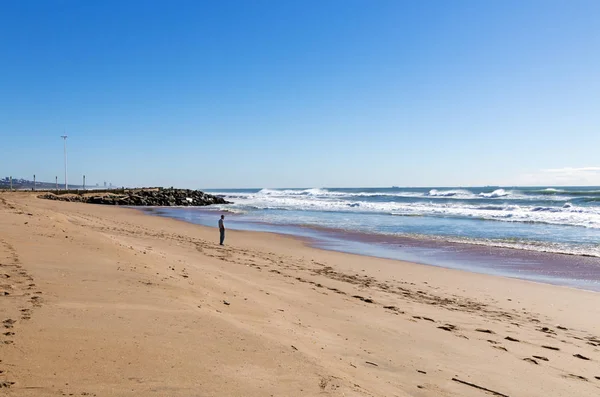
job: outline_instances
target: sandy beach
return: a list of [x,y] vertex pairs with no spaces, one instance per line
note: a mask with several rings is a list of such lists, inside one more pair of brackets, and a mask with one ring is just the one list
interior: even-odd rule
[[600,396],[600,297],[598,293],[435,267],[320,250],[307,246],[303,241],[274,234],[228,231],[225,248],[218,245],[218,230],[145,214],[133,209],[41,200],[31,193],[0,193],[0,394],[10,396],[511,396]]

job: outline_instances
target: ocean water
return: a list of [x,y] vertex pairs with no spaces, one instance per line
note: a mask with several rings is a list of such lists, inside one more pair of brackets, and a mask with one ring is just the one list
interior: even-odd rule
[[220,213],[225,212],[227,228],[283,233],[309,239],[317,247],[358,254],[411,261],[419,263],[600,291],[600,187],[553,187],[395,188],[230,189],[206,191],[224,197],[234,204],[205,207],[161,208],[146,209],[154,214],[215,227]]
[[600,187],[501,187],[461,188],[393,188],[238,189],[211,191],[228,199],[235,204],[214,208],[239,214],[244,221],[320,228],[377,235],[420,238],[544,252],[600,257]]

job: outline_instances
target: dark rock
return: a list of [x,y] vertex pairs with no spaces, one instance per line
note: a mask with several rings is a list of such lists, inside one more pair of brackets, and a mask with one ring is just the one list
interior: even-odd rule
[[118,193],[106,192],[98,193],[90,192],[86,192],[86,195],[80,194],[76,195],[44,194],[37,197],[44,199],[107,205],[140,206],[205,206],[213,204],[232,204],[221,197],[211,195],[200,191],[196,191],[187,189],[160,188],[158,189],[135,189],[118,191]]

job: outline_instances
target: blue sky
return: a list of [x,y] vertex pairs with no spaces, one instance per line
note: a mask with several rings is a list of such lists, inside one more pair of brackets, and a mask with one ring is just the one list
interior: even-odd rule
[[85,174],[90,183],[108,181],[118,185],[161,185],[200,188],[249,187],[420,186],[546,184],[600,185],[600,1],[508,0],[407,1],[353,0],[307,1],[62,1],[2,0],[0,4],[0,174],[50,180],[63,174],[62,132],[69,134],[69,178],[72,183]]

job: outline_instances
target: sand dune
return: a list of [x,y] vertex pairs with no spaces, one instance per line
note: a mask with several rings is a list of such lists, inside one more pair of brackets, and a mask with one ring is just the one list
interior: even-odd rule
[[600,294],[578,290],[407,263],[318,250],[306,246],[302,241],[272,234],[229,231],[225,248],[217,245],[217,230],[152,216],[129,209],[39,200],[29,193],[0,193],[0,393],[9,396],[509,396],[600,396]]

